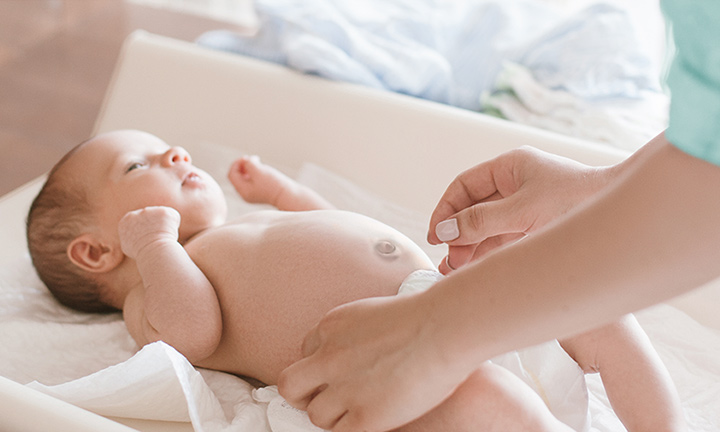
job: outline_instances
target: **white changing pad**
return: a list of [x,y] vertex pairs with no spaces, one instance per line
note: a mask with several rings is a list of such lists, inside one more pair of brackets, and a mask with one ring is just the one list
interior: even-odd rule
[[[29,385],[59,398],[101,414],[110,416],[191,422],[196,431],[242,431],[309,432],[318,429],[310,425],[305,414],[291,408],[269,391],[254,392],[251,385],[233,375],[207,370],[196,370],[177,351],[162,343],[151,344],[139,351],[127,332],[119,314],[100,316],[73,312],[55,302],[35,275],[28,256],[0,267],[0,346],[5,347],[0,357],[0,374],[23,384],[38,381]],[[692,431],[718,431],[720,427],[720,334],[706,328],[672,307],[662,306],[639,314],[639,318],[667,365],[679,388]],[[425,244],[426,216],[385,202],[350,183],[316,166],[306,165],[296,177],[315,189],[340,208],[361,212],[396,227],[422,246],[436,263],[444,256],[445,249]],[[190,148],[196,163],[215,176],[228,193],[231,214],[238,214],[259,208],[242,202],[225,179],[228,161],[242,153],[215,144],[201,143],[196,149]],[[623,431],[622,427],[609,407],[599,379],[588,376],[593,431]]]

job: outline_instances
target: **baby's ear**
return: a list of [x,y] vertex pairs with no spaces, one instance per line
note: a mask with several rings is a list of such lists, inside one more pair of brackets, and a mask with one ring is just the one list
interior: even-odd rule
[[115,247],[104,244],[91,234],[82,234],[71,242],[67,249],[67,254],[70,260],[77,266],[86,271],[93,273],[103,273],[111,271],[119,265],[124,259],[124,255],[119,247]]

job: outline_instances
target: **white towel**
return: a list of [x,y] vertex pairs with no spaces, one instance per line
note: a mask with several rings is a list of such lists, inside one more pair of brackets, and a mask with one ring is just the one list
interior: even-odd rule
[[506,62],[498,78],[496,90],[483,94],[481,99],[484,112],[497,115],[509,120],[592,141],[609,144],[614,147],[629,151],[635,151],[667,127],[668,117],[669,97],[663,93],[652,91],[642,91],[638,98],[626,99],[608,99],[586,100],[566,90],[549,88],[545,85],[541,84],[528,68],[515,63]]

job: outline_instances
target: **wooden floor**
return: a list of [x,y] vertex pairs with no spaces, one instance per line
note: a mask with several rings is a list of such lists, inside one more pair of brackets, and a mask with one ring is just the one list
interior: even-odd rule
[[229,24],[129,3],[122,0],[0,0],[0,196],[47,171],[62,155],[76,144],[89,137],[124,38],[134,30],[139,29],[191,41],[205,31],[220,28],[234,28]]

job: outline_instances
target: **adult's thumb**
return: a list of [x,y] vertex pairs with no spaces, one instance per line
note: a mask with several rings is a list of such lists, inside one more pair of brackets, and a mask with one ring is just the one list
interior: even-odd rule
[[507,199],[479,203],[462,210],[451,217],[437,224],[435,230],[436,234],[441,241],[450,245],[457,246],[477,244],[490,237],[502,234],[524,231],[519,222],[519,218],[510,212],[511,201]]

